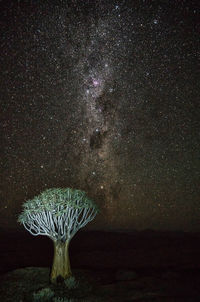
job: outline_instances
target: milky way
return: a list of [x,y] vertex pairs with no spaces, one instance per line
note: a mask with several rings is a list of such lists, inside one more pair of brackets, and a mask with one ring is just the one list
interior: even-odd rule
[[23,1],[2,3],[1,32],[1,90],[3,146],[1,160],[2,171],[1,208],[2,226],[14,226],[22,202],[48,187],[73,187],[85,190],[100,205],[101,213],[92,227],[111,229],[173,229],[196,230],[200,228],[199,213],[199,194],[200,166],[199,147],[200,143],[199,80],[199,13],[197,1],[78,1]]

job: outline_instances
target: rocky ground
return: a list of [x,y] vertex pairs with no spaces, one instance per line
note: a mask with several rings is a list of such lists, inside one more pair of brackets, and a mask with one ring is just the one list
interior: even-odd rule
[[91,302],[102,301],[109,302],[113,301],[120,302],[136,301],[153,302],[161,301],[165,302],[200,302],[200,239],[199,234],[175,233],[160,233],[148,231],[148,232],[121,233],[85,232],[79,234],[70,249],[71,262],[74,275],[79,285],[74,289],[65,289],[61,283],[57,288],[51,286],[49,282],[49,275],[53,252],[51,242],[43,238],[36,238],[23,234],[2,234],[2,239],[0,253],[1,258],[0,301],[6,301],[32,302],[35,294],[45,288],[50,289],[53,293],[52,300],[57,298],[56,302]]

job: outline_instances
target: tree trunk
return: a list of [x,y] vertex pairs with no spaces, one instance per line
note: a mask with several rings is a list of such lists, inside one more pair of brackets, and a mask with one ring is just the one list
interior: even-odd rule
[[52,269],[51,274],[51,281],[52,283],[56,283],[57,282],[57,278],[60,277],[66,279],[72,275],[70,266],[69,253],[68,254],[69,241],[63,242],[58,241],[54,241],[54,256]]

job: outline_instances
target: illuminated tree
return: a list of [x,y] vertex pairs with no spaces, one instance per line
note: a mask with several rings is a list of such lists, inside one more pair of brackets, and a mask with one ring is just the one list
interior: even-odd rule
[[18,219],[19,222],[24,225],[25,229],[35,236],[40,235],[45,235],[54,241],[54,257],[51,275],[51,282],[54,284],[59,276],[66,279],[72,275],[70,265],[68,250],[70,241],[80,228],[84,227],[89,222],[93,220],[98,211],[97,207],[94,202],[87,197],[85,192],[68,188],[55,188],[51,189],[48,189],[32,199],[27,201],[23,205],[23,210]]

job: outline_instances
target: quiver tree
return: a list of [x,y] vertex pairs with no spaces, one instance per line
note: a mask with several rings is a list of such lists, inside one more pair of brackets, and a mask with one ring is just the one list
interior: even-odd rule
[[27,201],[23,205],[23,211],[19,216],[18,221],[24,225],[25,229],[35,236],[40,235],[45,235],[52,239],[54,244],[54,258],[51,273],[51,282],[55,283],[59,277],[66,279],[72,275],[71,271],[68,250],[70,241],[80,228],[83,228],[86,224],[94,219],[98,211],[97,207],[94,202],[87,197],[85,192],[68,188],[54,188],[52,189],[48,189],[32,199]]

